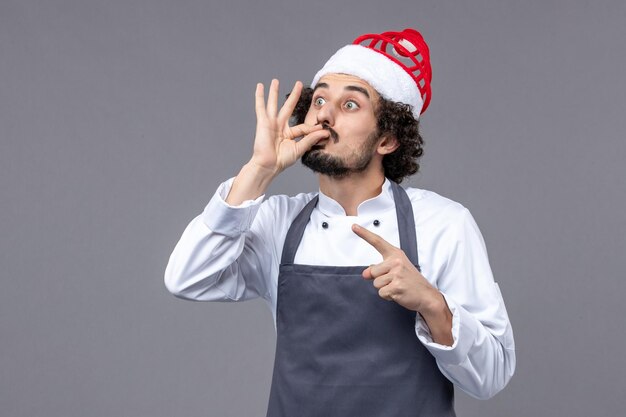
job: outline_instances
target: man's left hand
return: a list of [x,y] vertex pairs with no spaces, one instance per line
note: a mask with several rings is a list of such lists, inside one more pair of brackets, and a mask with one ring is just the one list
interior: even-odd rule
[[379,296],[386,300],[393,301],[408,309],[420,313],[428,325],[434,340],[447,345],[452,345],[451,327],[452,323],[452,315],[443,296],[417,269],[407,257],[403,250],[394,246],[378,235],[354,223],[352,227],[353,232],[370,244],[383,256],[383,262],[365,268],[362,274],[365,279],[372,280],[374,287],[378,289]]

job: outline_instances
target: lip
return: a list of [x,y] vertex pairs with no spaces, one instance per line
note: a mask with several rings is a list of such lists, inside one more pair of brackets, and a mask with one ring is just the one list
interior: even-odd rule
[[330,136],[328,137],[330,138],[334,141],[332,142],[337,142],[339,138],[337,132],[328,125],[324,123],[323,128],[323,129],[328,131]]
[[323,144],[330,142],[332,140],[330,136],[326,137],[324,137],[319,140],[318,140],[316,144],[320,144],[325,143]]
[[325,148],[327,144],[330,140],[330,138],[324,138],[322,139],[321,139],[311,147],[311,150],[320,150]]

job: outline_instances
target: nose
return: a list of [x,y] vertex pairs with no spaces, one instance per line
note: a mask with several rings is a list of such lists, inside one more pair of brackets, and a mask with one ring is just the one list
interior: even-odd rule
[[327,124],[333,127],[334,123],[334,112],[333,107],[331,103],[326,103],[320,107],[316,115],[318,124]]

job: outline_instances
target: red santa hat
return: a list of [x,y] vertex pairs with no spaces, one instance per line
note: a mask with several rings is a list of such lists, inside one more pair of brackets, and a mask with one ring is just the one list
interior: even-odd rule
[[401,32],[387,32],[380,34],[369,34],[363,35],[354,40],[352,44],[339,49],[316,74],[311,85],[312,89],[319,82],[320,78],[329,73],[340,73],[353,75],[367,82],[383,97],[391,101],[404,103],[412,106],[413,114],[416,119],[424,112],[430,103],[431,95],[431,81],[432,75],[430,62],[429,49],[421,34],[416,29],[405,29]]

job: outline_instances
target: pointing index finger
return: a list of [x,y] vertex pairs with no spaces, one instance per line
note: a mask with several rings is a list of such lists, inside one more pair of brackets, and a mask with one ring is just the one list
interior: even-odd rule
[[363,227],[353,223],[352,228],[353,232],[375,248],[384,258],[391,255],[397,248],[385,240],[380,236],[370,231]]

